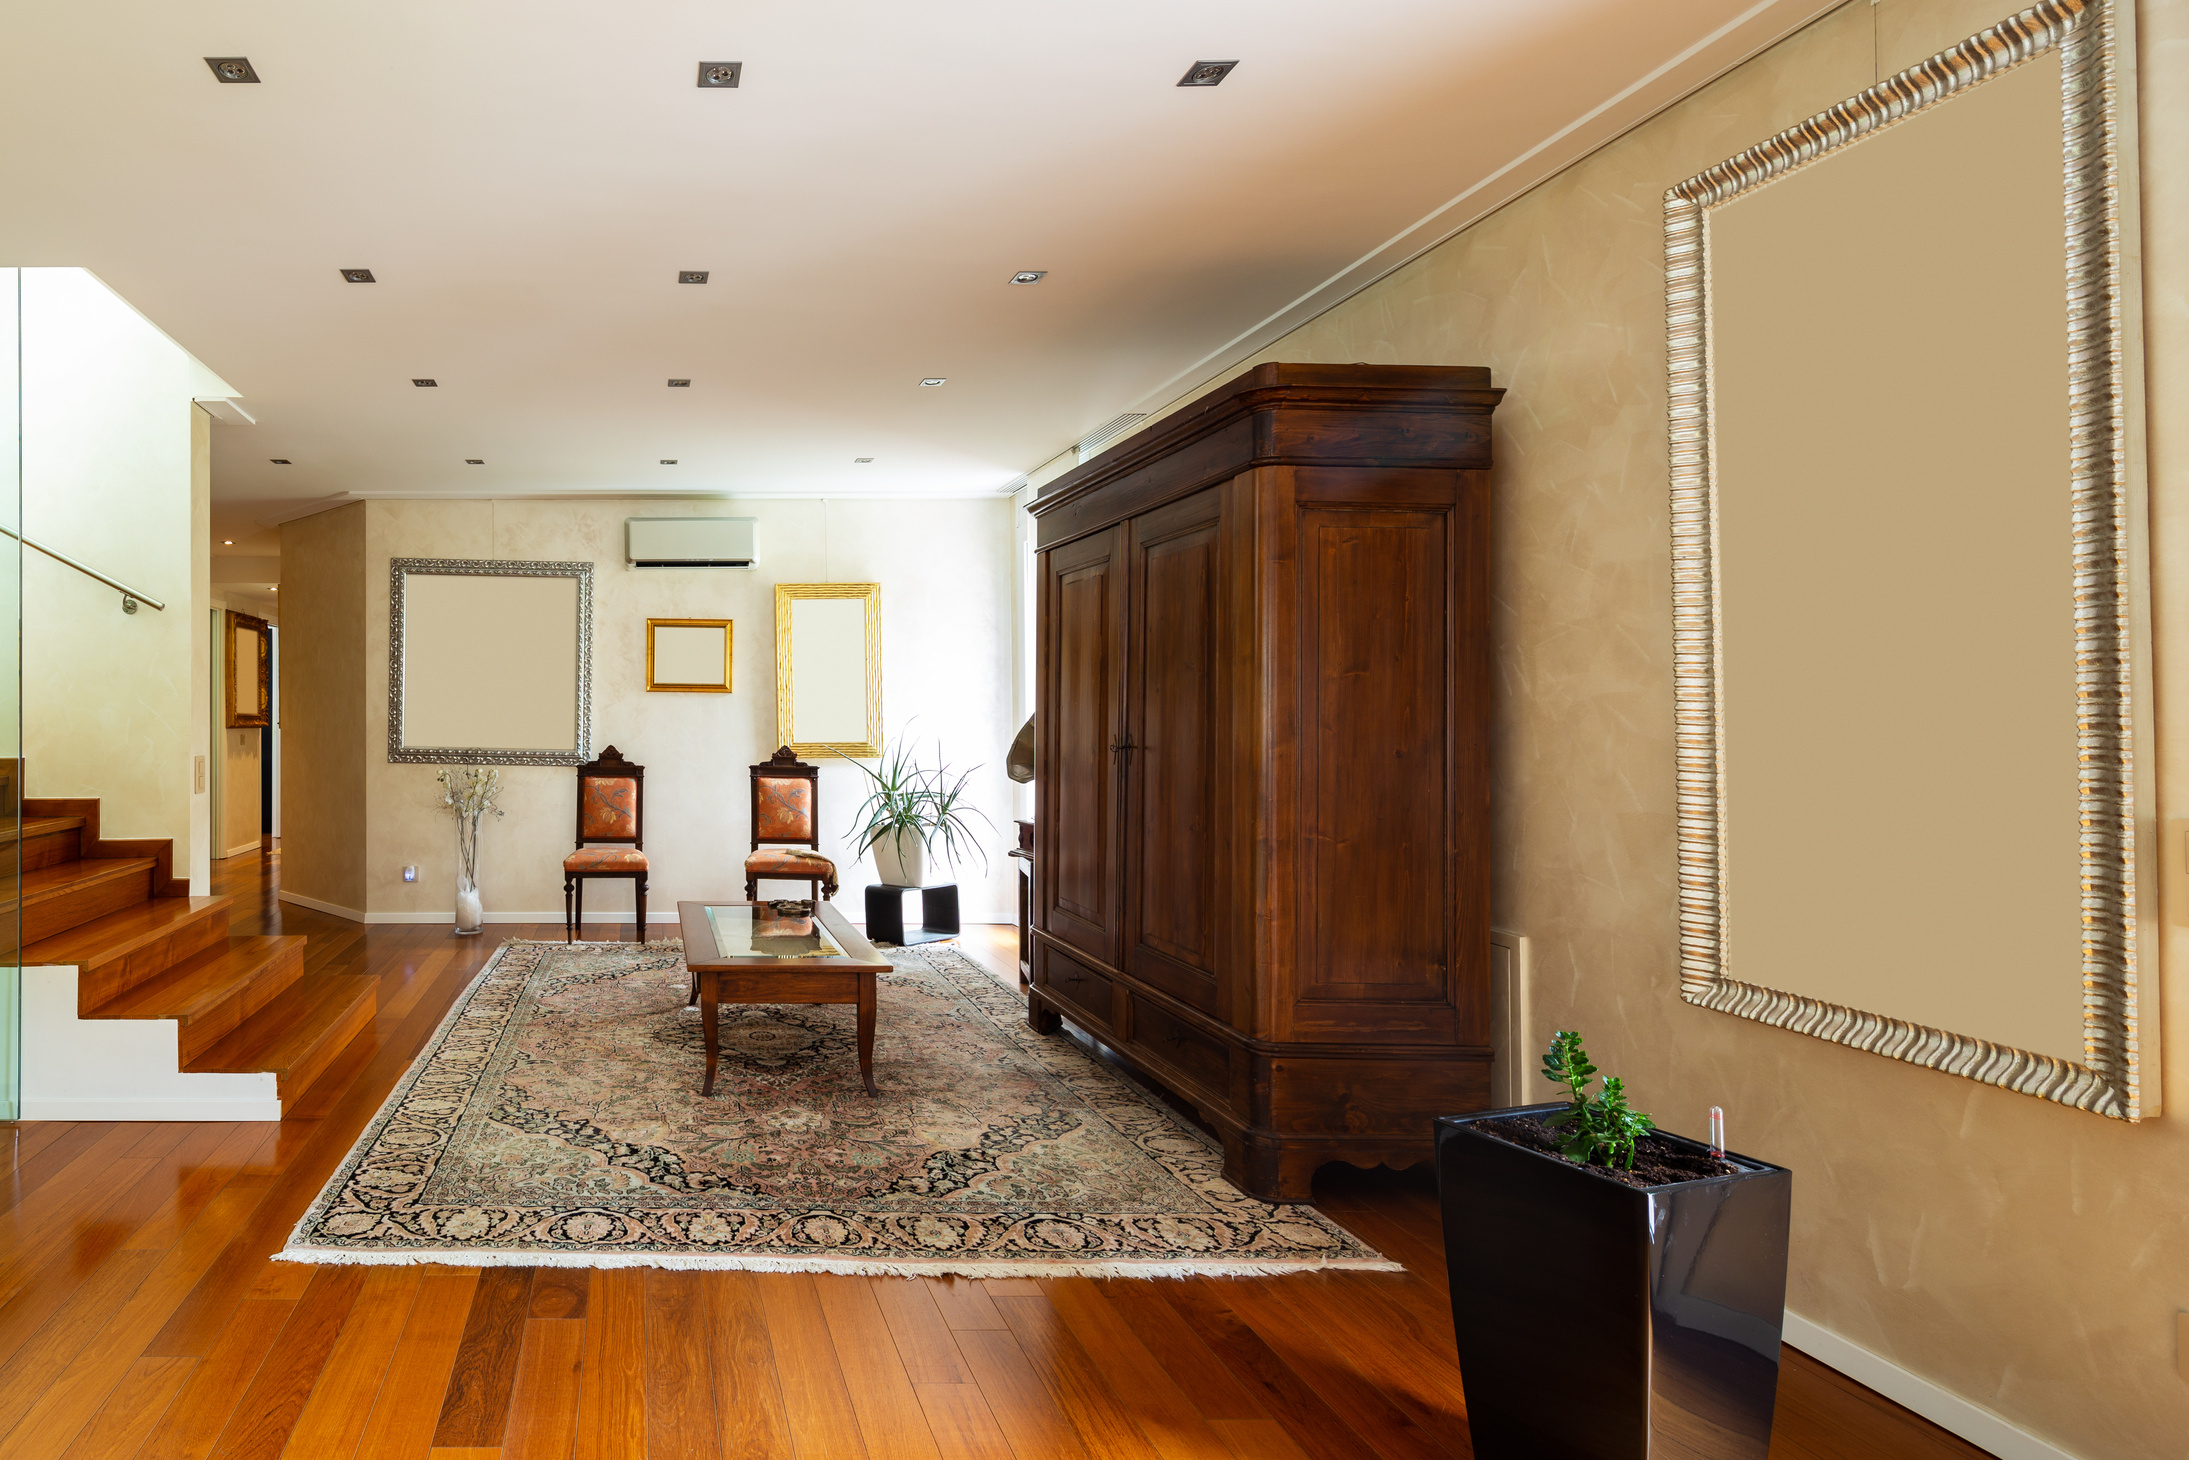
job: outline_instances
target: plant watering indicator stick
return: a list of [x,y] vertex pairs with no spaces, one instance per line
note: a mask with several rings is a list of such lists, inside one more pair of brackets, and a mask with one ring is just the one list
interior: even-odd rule
[[1710,1154],[1713,1158],[1724,1159],[1725,1155],[1724,1114],[1721,1107],[1711,1107],[1709,1113],[1709,1132]]

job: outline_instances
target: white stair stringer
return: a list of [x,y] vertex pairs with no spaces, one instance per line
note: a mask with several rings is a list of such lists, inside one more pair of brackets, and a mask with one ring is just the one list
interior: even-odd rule
[[178,1020],[88,1020],[78,1017],[78,967],[66,964],[22,969],[21,1036],[21,1120],[154,1121],[279,1121],[282,1115],[275,1072],[191,1073],[180,1069]]

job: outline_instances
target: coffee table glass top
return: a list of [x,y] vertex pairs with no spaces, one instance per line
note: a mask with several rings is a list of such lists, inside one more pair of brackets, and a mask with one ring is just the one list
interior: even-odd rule
[[763,904],[708,905],[704,910],[718,958],[763,958],[802,959],[848,957],[817,917],[781,917]]

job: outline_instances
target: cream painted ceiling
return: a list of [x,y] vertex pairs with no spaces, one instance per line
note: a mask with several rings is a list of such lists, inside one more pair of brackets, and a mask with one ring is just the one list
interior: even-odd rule
[[[1116,414],[1166,401],[1828,7],[1817,0],[1109,0],[1104,4],[756,3],[384,0],[358,7],[265,0],[122,0],[108,4],[15,4],[0,10],[0,263],[88,267],[238,389],[258,425],[216,427],[217,537],[242,539],[299,507],[345,494],[523,494],[618,491],[918,495],[1001,490]],[[1237,58],[1238,70],[1212,90],[1175,86],[1191,61]],[[248,55],[262,83],[219,85],[201,57]],[[698,89],[698,62],[742,61],[738,90]],[[1048,270],[1036,286],[1007,284],[1016,269]],[[678,269],[708,269],[706,286],[678,285]]]

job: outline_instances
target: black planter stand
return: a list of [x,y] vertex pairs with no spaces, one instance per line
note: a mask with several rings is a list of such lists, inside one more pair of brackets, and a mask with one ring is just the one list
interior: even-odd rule
[[[865,888],[866,936],[869,941],[906,946],[955,938],[961,935],[958,890],[956,883],[915,888],[879,883]],[[920,891],[922,912],[921,927],[907,931],[903,921],[903,893],[915,890]]]
[[[1474,1130],[1483,1121],[1519,1114],[1548,1115],[1566,1107],[1549,1104],[1439,1119],[1436,1146],[1447,1261],[1470,1431],[1477,1460],[1763,1460],[1769,1448],[1783,1318],[1792,1172],[1733,1153],[1742,1172],[1644,1190]],[[1702,1143],[1658,1132],[1686,1150],[1706,1151]]]

